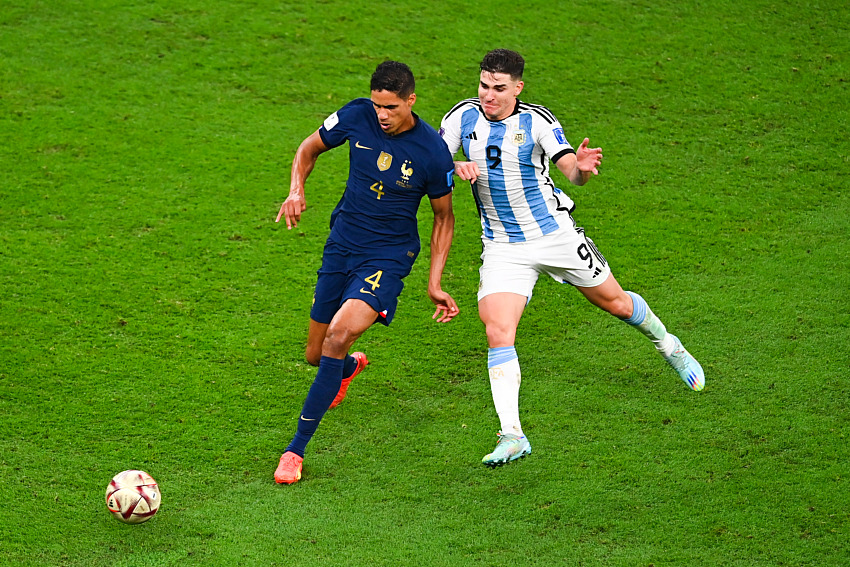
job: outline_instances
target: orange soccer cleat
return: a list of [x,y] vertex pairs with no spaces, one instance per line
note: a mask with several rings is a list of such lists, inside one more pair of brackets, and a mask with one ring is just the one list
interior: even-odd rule
[[287,451],[281,456],[279,464],[274,474],[275,481],[280,484],[292,484],[298,481],[301,477],[303,457],[299,456],[291,451]]

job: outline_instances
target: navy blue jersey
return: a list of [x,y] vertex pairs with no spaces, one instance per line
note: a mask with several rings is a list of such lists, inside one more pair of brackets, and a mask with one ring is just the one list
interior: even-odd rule
[[331,218],[331,230],[328,240],[362,252],[404,249],[417,255],[419,251],[419,237],[417,223],[417,211],[422,198],[427,194],[432,200],[449,194],[453,188],[453,160],[439,134],[429,125],[414,114],[416,124],[412,129],[393,136],[388,135],[381,129],[371,99],[360,98],[352,101],[326,119],[319,131],[323,143],[331,149],[349,141],[349,175],[344,193]]

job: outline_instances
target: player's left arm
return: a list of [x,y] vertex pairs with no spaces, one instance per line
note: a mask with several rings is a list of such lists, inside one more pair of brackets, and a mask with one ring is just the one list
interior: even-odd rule
[[591,176],[599,174],[598,168],[601,164],[602,158],[602,152],[601,148],[588,148],[589,139],[585,138],[578,148],[575,153],[569,153],[562,156],[555,164],[562,173],[569,179],[571,183],[578,186],[583,185],[589,180]]
[[442,290],[441,285],[442,274],[447,260],[453,237],[455,220],[452,205],[452,192],[441,197],[430,200],[434,215],[433,228],[430,244],[430,250],[431,258],[428,291],[429,297],[436,306],[436,310],[432,318],[440,322],[447,322],[454,318],[459,312],[458,306],[450,294]]

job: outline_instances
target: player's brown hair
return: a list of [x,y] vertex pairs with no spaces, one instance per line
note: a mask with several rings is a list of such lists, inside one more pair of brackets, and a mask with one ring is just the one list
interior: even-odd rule
[[494,49],[487,53],[480,64],[480,70],[492,73],[504,73],[509,75],[514,80],[518,80],[522,78],[524,69],[524,58],[517,52],[506,49]]

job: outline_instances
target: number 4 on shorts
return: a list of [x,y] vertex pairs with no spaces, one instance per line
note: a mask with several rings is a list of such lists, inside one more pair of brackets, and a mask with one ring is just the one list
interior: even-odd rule
[[373,274],[363,280],[368,283],[372,286],[372,291],[380,287],[379,282],[382,276],[382,269]]

